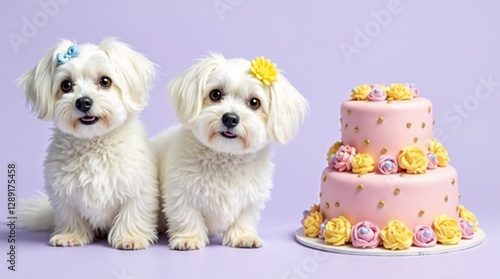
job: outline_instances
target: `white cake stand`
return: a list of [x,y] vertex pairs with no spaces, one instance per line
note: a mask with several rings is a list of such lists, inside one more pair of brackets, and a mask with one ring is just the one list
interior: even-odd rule
[[338,246],[326,245],[322,239],[308,237],[304,236],[302,227],[296,230],[295,235],[296,240],[300,243],[311,248],[329,252],[345,254],[369,256],[408,256],[429,255],[446,253],[464,250],[474,247],[484,242],[486,236],[484,231],[480,229],[475,233],[473,239],[462,239],[457,245],[444,245],[438,244],[433,247],[424,248],[411,246],[409,249],[403,250],[396,250],[394,251],[385,249],[381,247],[370,249],[365,249],[355,248],[350,245]]

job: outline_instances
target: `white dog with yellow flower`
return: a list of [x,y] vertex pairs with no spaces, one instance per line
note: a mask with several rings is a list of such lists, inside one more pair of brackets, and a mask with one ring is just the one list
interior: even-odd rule
[[307,111],[307,102],[269,60],[260,57],[250,62],[242,58],[226,59],[221,55],[213,54],[194,65],[173,81],[170,87],[169,96],[181,125],[168,130],[152,140],[158,162],[163,206],[168,226],[169,245],[172,249],[181,250],[200,249],[209,243],[209,236],[222,234],[223,245],[234,247],[260,247],[264,244],[257,234],[257,223],[265,203],[270,197],[273,170],[271,142],[284,144],[291,140],[297,132]]

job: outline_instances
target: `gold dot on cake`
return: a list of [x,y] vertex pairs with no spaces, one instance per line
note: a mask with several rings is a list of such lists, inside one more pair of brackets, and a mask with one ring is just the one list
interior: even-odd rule
[[327,176],[324,176],[323,178],[323,182],[325,182],[327,180]]
[[342,118],[340,118],[340,123],[342,123]]
[[360,183],[357,187],[357,188],[358,191],[362,191],[364,188],[365,187],[361,184]]
[[418,141],[418,137],[415,137],[413,140],[414,143],[417,143]]
[[392,98],[388,98],[387,103],[387,104],[391,104],[393,100]]
[[370,144],[370,140],[369,139],[365,139],[364,142],[366,145]]
[[456,212],[459,212],[459,206],[457,204],[456,208]]
[[359,132],[359,128],[357,127],[355,127],[354,130],[355,133],[358,133]]
[[383,154],[387,153],[388,149],[387,147],[383,147],[381,150],[382,155]]
[[344,127],[344,129],[347,129],[348,127],[348,123],[346,123]]
[[455,183],[455,179],[452,179],[451,184],[454,185]]
[[434,118],[432,124],[434,125],[435,124],[435,120]]
[[340,203],[339,202],[335,202],[335,204],[334,204],[337,209],[340,205]]
[[425,213],[425,211],[424,210],[420,210],[418,214],[420,217],[424,215]]
[[446,195],[444,199],[445,202],[448,202],[448,195]]
[[383,201],[379,201],[378,206],[379,207],[381,208],[385,206],[385,202]]
[[422,128],[425,128],[426,125],[424,121],[422,124]]
[[319,195],[320,199],[322,196],[322,192],[320,192]]
[[401,189],[400,188],[396,188],[394,191],[395,196],[396,195],[399,195],[401,191]]
[[428,109],[428,113],[432,112],[431,111],[431,107],[429,105]]
[[408,122],[406,125],[406,126],[408,129],[411,128],[412,124],[413,123]]
[[400,173],[400,177],[405,177],[405,174],[403,172],[401,175]]
[[351,115],[351,110],[348,109],[346,112],[348,116]]
[[330,206],[328,201],[327,203],[326,201],[326,206],[325,204],[326,209],[329,209]]
[[461,194],[459,192],[458,197],[460,200],[461,198]]
[[380,124],[384,122],[384,117],[380,116],[378,119],[378,123],[380,123]]

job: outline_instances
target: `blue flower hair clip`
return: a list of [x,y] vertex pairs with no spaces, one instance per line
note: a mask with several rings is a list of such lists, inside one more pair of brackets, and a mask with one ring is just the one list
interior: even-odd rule
[[58,53],[56,57],[58,64],[64,64],[70,61],[70,59],[76,57],[80,54],[80,50],[79,49],[76,45],[73,45],[69,47],[67,53]]

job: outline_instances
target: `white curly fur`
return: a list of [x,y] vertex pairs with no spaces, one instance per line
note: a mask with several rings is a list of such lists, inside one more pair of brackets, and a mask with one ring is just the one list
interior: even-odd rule
[[[39,118],[54,121],[53,134],[44,164],[45,187],[47,195],[43,194],[20,202],[19,216],[23,227],[32,230],[53,230],[49,243],[55,246],[72,246],[89,244],[95,237],[107,233],[109,243],[116,249],[143,249],[157,241],[156,227],[159,210],[159,191],[154,157],[149,146],[147,135],[137,115],[147,105],[150,85],[156,73],[155,65],[144,56],[134,51],[127,45],[114,39],[104,39],[100,45],[84,44],[78,45],[81,53],[66,64],[57,64],[56,53],[65,52],[74,42],[63,40],[45,55],[35,68],[21,77],[20,82],[24,87],[28,103]],[[86,113],[76,108],[76,99],[86,96],[94,100],[91,109]],[[61,89],[61,83],[65,80],[71,80],[74,89],[64,94]],[[99,118],[95,124],[85,126],[81,119],[85,116]],[[104,75],[112,80],[112,87],[106,88],[100,85],[100,80]]]
[[[223,234],[222,244],[233,247],[260,247],[264,244],[258,235],[257,226],[264,204],[270,197],[273,170],[271,142],[286,143],[294,137],[307,111],[307,102],[299,93],[281,74],[271,87],[265,86],[250,73],[250,62],[244,59],[226,59],[217,53],[200,61],[174,80],[171,85],[169,94],[181,126],[171,128],[153,139],[153,145],[158,161],[163,208],[168,224],[169,245],[172,249],[183,250],[199,249],[208,244],[210,235]],[[233,128],[229,129],[222,124],[221,117],[228,112],[234,113],[239,116],[239,123]],[[215,102],[209,98],[210,91],[218,89],[224,97]],[[260,107],[256,109],[250,107],[249,102],[253,98],[260,100]],[[222,132],[230,132],[238,137],[230,140],[223,136]]]

